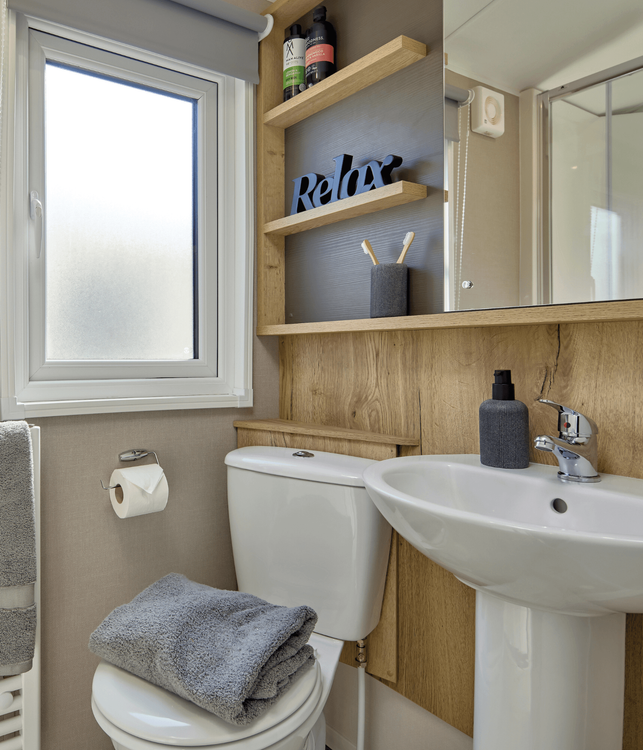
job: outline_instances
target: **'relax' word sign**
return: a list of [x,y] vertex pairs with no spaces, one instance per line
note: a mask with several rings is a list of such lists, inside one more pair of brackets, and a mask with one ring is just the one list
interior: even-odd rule
[[374,160],[361,167],[352,167],[353,156],[343,154],[333,159],[336,166],[334,174],[325,177],[316,173],[309,173],[293,180],[295,184],[291,215],[359,194],[391,184],[391,171],[402,164],[403,158],[390,154],[381,162]]

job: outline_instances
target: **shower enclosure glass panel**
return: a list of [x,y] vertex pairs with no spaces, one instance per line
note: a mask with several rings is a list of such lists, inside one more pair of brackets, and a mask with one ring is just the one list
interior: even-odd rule
[[643,124],[643,70],[552,100],[550,113],[551,163],[551,303],[562,303],[639,298],[643,297],[643,273],[639,270],[643,232],[643,144],[640,135]]

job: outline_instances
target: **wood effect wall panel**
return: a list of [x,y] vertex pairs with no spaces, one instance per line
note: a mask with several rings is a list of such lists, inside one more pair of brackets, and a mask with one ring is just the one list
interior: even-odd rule
[[261,200],[257,200],[257,294],[258,326],[284,323],[284,272],[283,261],[285,244],[283,237],[267,237],[261,232],[265,223],[283,216],[284,210],[283,187],[285,168],[285,134],[281,129],[262,126],[263,114],[278,103],[283,95],[277,79],[265,73],[282,65],[282,41],[272,34],[260,44],[259,59],[259,69],[262,85],[258,87],[256,107],[257,127],[256,134],[257,142],[256,155],[257,183],[261,188]]
[[314,335],[281,340],[280,417],[293,420],[293,414],[307,415],[300,420],[389,434],[416,437],[420,436],[419,389],[415,374],[418,368],[410,361],[414,354],[411,338],[404,334],[371,334]]
[[[643,462],[640,457],[643,440],[643,322],[625,322],[552,324],[461,329],[300,335],[281,339],[280,417],[421,438],[421,453],[478,453],[478,406],[491,396],[494,369],[512,369],[517,397],[530,407],[530,436],[556,433],[556,413],[535,400],[547,398],[578,409],[595,420],[599,427],[599,471],[643,478]],[[474,620],[473,592],[401,541],[398,565],[399,604],[398,681],[390,687],[471,735],[472,720]],[[627,615],[625,722],[623,750],[643,750],[643,615]],[[553,464],[550,455],[532,450],[531,461]]]
[[398,629],[399,671],[398,682],[393,687],[408,698],[467,734],[472,735],[473,727],[474,640],[475,628],[475,595],[473,590],[460,583],[449,573],[426,558],[403,539],[400,539],[398,573]]
[[626,621],[626,654],[625,679],[624,730],[623,750],[640,750],[643,746],[643,722],[641,718],[641,708],[643,704],[643,671],[640,667],[643,663],[643,615],[628,615]]
[[[522,328],[475,328],[433,332],[416,332],[416,347],[432,351],[431,361],[425,365],[425,386],[422,390],[422,453],[427,454],[479,453],[478,411],[481,402],[491,398],[494,369],[511,369],[517,398],[528,405],[534,417],[534,401],[541,396],[542,384],[547,372],[554,367],[558,343],[557,326],[531,326]],[[542,460],[537,452],[532,449],[532,460]],[[545,413],[552,410],[539,406]]]

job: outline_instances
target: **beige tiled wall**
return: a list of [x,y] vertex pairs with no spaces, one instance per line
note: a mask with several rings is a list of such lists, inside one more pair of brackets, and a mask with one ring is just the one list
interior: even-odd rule
[[[180,572],[199,582],[222,588],[236,587],[228,525],[224,455],[237,446],[233,419],[278,416],[278,357],[276,340],[255,339],[254,376],[255,408],[195,410],[46,418],[31,420],[42,428],[42,625],[43,629],[42,750],[111,750],[111,743],[94,722],[90,706],[91,681],[98,659],[86,648],[90,633],[113,608],[129,600],[149,584],[171,571]],[[122,520],[117,517],[99,480],[107,482],[113,469],[119,466],[118,454],[133,447],[157,450],[169,482],[170,494],[167,508],[161,513]]]

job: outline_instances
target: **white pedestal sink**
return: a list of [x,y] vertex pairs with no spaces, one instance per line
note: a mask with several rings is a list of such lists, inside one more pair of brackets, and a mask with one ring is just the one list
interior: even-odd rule
[[625,612],[643,612],[643,480],[603,474],[600,484],[564,484],[558,481],[556,467],[532,464],[525,470],[503,470],[481,466],[478,455],[410,456],[382,461],[365,469],[364,478],[369,495],[386,519],[413,546],[476,590],[476,649],[474,750],[622,750],[625,625]]

